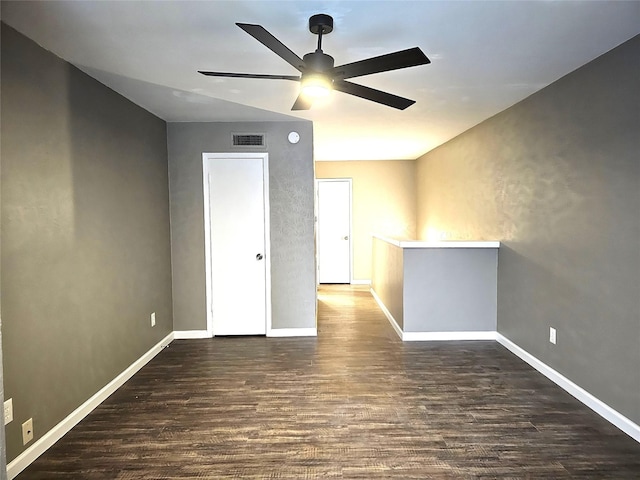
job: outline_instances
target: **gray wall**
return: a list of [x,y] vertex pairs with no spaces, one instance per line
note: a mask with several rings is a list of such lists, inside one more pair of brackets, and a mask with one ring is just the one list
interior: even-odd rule
[[[4,480],[7,478],[6,463],[6,445],[5,434],[4,421],[3,423],[3,428],[0,428],[0,480]],[[3,376],[2,355],[2,336],[1,332],[2,324],[0,317],[0,403],[4,404],[4,380]]]
[[[172,331],[172,317],[166,124],[11,29],[2,24],[1,116],[2,196],[2,331],[5,397],[13,398],[14,420],[6,429],[8,461],[22,452],[21,423],[33,417],[35,441]],[[155,310],[158,324],[151,329],[149,315]]]
[[496,331],[497,273],[497,248],[405,248],[404,253],[404,332],[441,332]]
[[387,309],[403,332],[449,332],[496,331],[497,254],[496,248],[402,248],[373,236],[372,289]]
[[400,328],[404,330],[404,260],[403,249],[373,236],[372,243],[372,273],[371,286],[373,290],[385,306]]
[[[169,123],[168,129],[169,171],[170,181],[174,322],[175,330],[206,330],[205,263],[202,164],[202,152],[224,153],[243,151],[265,151],[269,153],[272,307],[272,328],[314,328],[316,323],[315,251],[314,237],[314,169],[312,153],[312,124],[307,121],[266,123]],[[232,133],[265,133],[267,149],[232,147]],[[291,130],[299,131],[301,137],[300,143],[292,145],[286,139]]]
[[[426,232],[429,227],[446,232],[448,238],[494,239],[503,241],[499,254],[498,325],[499,332],[636,423],[640,423],[640,91],[640,36],[636,37],[523,101],[470,130],[418,160],[418,232]],[[549,326],[557,328],[558,341],[556,347],[548,342]]]
[[[7,478],[6,465],[6,445],[4,423],[3,421],[3,428],[0,428],[0,480],[4,480]],[[2,342],[2,329],[1,306],[1,294],[0,296],[0,404],[4,404],[4,386]],[[0,217],[1,215],[1,207],[2,203],[1,188],[1,181],[0,184]],[[0,293],[1,291],[1,254],[0,256]],[[2,237],[1,230],[1,220],[0,223],[0,252],[1,250],[1,241]],[[2,157],[0,154],[0,172],[1,170],[1,163]],[[0,96],[1,98],[1,91]],[[1,111],[1,104],[0,109]]]
[[[6,449],[5,430],[3,425],[3,428],[0,428],[0,480],[6,480]],[[0,404],[4,404],[4,382],[3,373],[2,350],[2,321],[0,315]],[[0,238],[1,240],[1,233]]]

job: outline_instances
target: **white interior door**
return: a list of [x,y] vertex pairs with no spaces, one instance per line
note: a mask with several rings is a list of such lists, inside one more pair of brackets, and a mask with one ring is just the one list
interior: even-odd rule
[[230,158],[205,158],[208,187],[208,193],[209,241],[210,284],[209,291],[212,335],[246,335],[265,334],[267,329],[267,265],[266,236],[265,181],[265,158],[245,156]]
[[317,211],[318,217],[318,255],[319,283],[350,283],[351,267],[351,179],[332,180],[317,180],[318,207]]

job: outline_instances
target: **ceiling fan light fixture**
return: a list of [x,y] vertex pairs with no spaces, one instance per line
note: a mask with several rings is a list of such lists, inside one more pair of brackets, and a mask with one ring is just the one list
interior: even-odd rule
[[301,82],[301,93],[308,98],[321,98],[328,97],[333,89],[333,84],[332,79],[322,74],[309,74],[302,77]]
[[316,14],[309,19],[309,31],[318,37],[317,50],[306,54],[301,58],[260,25],[240,23],[235,24],[261,43],[300,72],[301,76],[202,71],[198,72],[206,76],[237,78],[274,79],[301,82],[300,92],[292,107],[292,111],[307,110],[329,99],[332,89],[340,92],[401,110],[406,109],[416,101],[347,81],[347,79],[427,64],[431,62],[418,46],[346,64],[335,67],[334,58],[322,51],[322,38],[333,30],[333,18],[326,14]]

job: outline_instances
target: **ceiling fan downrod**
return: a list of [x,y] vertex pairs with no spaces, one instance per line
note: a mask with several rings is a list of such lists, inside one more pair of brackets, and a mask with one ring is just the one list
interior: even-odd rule
[[311,33],[318,35],[318,40],[317,51],[322,52],[322,38],[323,34],[330,34],[333,30],[333,18],[326,14],[317,14],[309,17],[309,29]]
[[311,33],[318,35],[318,45],[315,51],[304,55],[303,59],[308,70],[319,73],[324,73],[330,71],[334,66],[334,58],[326,54],[322,51],[322,36],[333,31],[333,18],[325,14],[318,14],[310,17],[309,22],[309,29]]

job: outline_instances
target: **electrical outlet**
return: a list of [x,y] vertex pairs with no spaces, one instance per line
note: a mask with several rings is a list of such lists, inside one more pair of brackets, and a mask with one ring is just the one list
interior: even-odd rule
[[4,402],[4,424],[6,425],[12,421],[13,419],[13,414],[12,397]]
[[549,332],[549,342],[555,345],[557,341],[557,338],[556,329],[552,327],[550,327]]
[[151,319],[151,325],[152,327],[156,325],[156,316],[155,312],[152,312],[150,317]]
[[22,424],[22,427],[23,445],[25,445],[32,440],[34,435],[33,430],[33,419],[31,418]]

